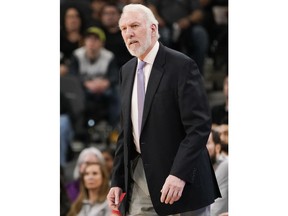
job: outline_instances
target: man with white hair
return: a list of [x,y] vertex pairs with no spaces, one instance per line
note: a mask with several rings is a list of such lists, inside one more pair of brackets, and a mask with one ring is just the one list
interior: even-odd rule
[[[124,7],[119,23],[123,39],[129,52],[135,57],[120,68],[121,108],[121,127],[116,150],[110,191],[107,197],[110,207],[115,209],[119,207],[123,215],[189,215],[206,216],[210,215],[210,205],[216,198],[221,196],[206,146],[211,127],[211,117],[202,77],[196,64],[192,59],[181,53],[164,46],[158,42],[159,37],[158,30],[158,23],[150,9],[140,4],[131,4]],[[120,196],[124,191],[126,194],[124,200],[120,203]]]

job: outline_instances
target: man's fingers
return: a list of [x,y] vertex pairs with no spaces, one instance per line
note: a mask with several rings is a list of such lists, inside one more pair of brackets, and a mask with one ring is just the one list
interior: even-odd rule
[[107,196],[107,199],[110,207],[113,208],[118,207],[120,198],[122,192],[121,188],[114,187],[116,188],[111,188]]
[[178,194],[179,200],[182,195],[183,189],[181,190],[179,190],[177,196]]
[[169,204],[173,204],[175,202],[179,200],[182,194],[182,192],[175,190],[173,194],[172,198],[169,203]]
[[160,200],[163,204],[164,201],[166,204],[172,204],[176,201],[177,201],[181,198],[185,183],[184,181],[174,176],[170,175],[169,175],[166,180],[161,191],[161,196]]
[[107,196],[108,203],[111,208],[115,207],[114,204],[114,196],[112,191],[110,190]]
[[166,205],[167,204],[171,202],[169,201],[173,201],[173,193],[174,193],[172,189],[170,188],[165,200]]
[[165,204],[172,204],[180,199],[181,195],[182,195],[182,191],[180,191],[174,190],[170,188],[165,194],[163,189],[162,192],[163,190],[161,197],[161,202],[165,202]]
[[161,202],[165,202],[166,204],[170,203],[168,204],[173,204],[174,202],[179,200],[182,194],[182,191],[179,191],[174,188],[170,188],[162,187],[164,188],[160,191],[162,192],[161,198]]
[[168,192],[168,189],[165,185],[165,183],[161,191],[162,193],[160,200],[162,203],[165,201],[166,196]]
[[173,193],[169,193],[168,195],[168,199],[165,201],[168,201],[164,203],[169,204],[167,203],[172,204],[180,199],[181,195],[179,195],[183,193],[180,192],[180,194],[178,190],[173,190]]

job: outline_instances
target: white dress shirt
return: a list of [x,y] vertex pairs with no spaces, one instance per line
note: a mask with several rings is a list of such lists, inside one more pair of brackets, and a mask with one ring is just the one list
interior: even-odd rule
[[[134,82],[132,96],[131,109],[132,129],[133,136],[134,142],[136,146],[136,151],[140,153],[141,153],[140,144],[139,142],[140,138],[138,127],[138,113],[137,94],[137,73],[136,71]],[[159,49],[159,42],[157,41],[152,49],[143,60],[144,61],[147,63],[143,69],[144,71],[145,83],[145,94],[146,92],[147,86],[151,72],[153,64]],[[138,58],[138,64],[140,60]]]

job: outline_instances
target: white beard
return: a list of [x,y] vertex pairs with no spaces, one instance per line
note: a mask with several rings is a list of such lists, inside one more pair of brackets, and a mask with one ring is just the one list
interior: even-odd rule
[[[138,48],[132,49],[130,49],[127,45],[127,48],[131,55],[134,56],[138,57],[138,58],[144,54],[147,49],[148,49],[151,44],[151,37],[148,36],[144,44]],[[147,33],[146,37],[148,35]]]

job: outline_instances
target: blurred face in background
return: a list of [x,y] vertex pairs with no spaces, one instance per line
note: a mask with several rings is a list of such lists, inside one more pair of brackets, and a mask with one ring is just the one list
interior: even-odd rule
[[65,18],[65,27],[67,32],[75,31],[79,31],[81,26],[81,21],[80,16],[78,12],[75,8],[70,8],[66,11]]
[[91,2],[91,6],[90,4],[92,11],[92,18],[96,20],[98,20],[100,17],[99,18],[100,12],[105,4],[106,4],[105,0],[92,0]]
[[225,144],[228,144],[228,125],[226,124],[222,124],[216,128],[218,129],[217,130],[219,133],[221,141],[222,142]]
[[92,35],[89,35],[85,37],[84,44],[87,56],[90,58],[95,58],[100,51],[100,50],[103,46],[103,44],[101,40],[96,36]]
[[105,162],[107,169],[110,175],[112,172],[114,160],[110,153],[103,151],[105,152],[102,152]]
[[108,6],[104,6],[101,16],[101,21],[104,26],[109,28],[110,27],[116,27],[118,26],[118,22],[120,18],[120,13],[116,7],[114,6],[106,5]]
[[103,181],[103,177],[100,166],[99,164],[90,164],[85,168],[84,175],[84,182],[85,188],[89,190],[98,189],[101,187]]

